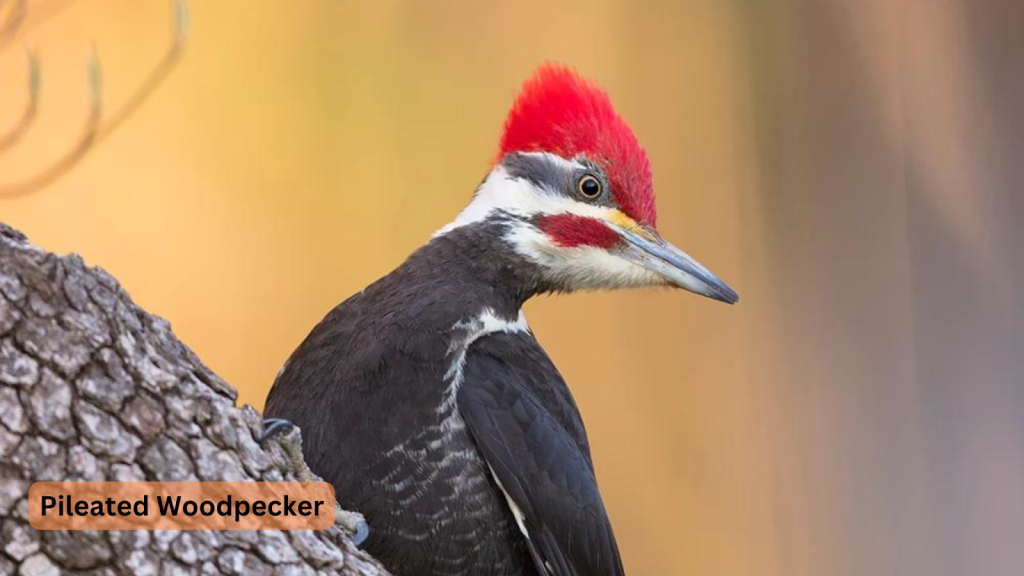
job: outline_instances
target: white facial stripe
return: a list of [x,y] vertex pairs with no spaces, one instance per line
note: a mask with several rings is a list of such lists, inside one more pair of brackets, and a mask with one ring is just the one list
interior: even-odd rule
[[[512,221],[504,239],[520,254],[545,270],[545,278],[560,290],[638,287],[664,284],[665,280],[659,275],[620,257],[611,250],[586,246],[566,248],[556,245],[548,235],[529,222]],[[526,218],[541,215],[569,214],[620,223],[624,216],[616,209],[587,203],[537,187],[527,179],[512,177],[502,165],[497,165],[480,186],[471,202],[455,220],[435,233],[434,237],[441,236],[455,229],[485,220],[499,211]],[[569,169],[584,168],[575,162],[547,153],[530,153],[545,156]]]
[[625,288],[661,285],[666,283],[661,276],[627,260],[606,249],[588,246],[566,248],[554,244],[546,233],[531,226],[515,226],[504,236],[517,252],[546,270],[547,279],[564,290],[583,290],[607,288]]
[[518,152],[522,156],[542,158],[561,166],[568,171],[580,171],[588,169],[585,165],[575,160],[568,160],[559,155],[546,152]]
[[[455,220],[436,232],[433,237],[441,236],[454,229],[482,221],[498,210],[519,216],[546,215],[569,213],[577,215],[602,219],[608,219],[617,211],[612,208],[598,206],[578,201],[563,195],[552,193],[537,187],[524,178],[512,178],[503,166],[497,165],[478,189],[472,201],[458,216]],[[545,155],[569,167],[583,168],[581,165],[547,153],[530,153]]]

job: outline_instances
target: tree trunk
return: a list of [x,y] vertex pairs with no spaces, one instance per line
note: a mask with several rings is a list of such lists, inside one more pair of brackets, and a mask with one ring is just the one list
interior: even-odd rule
[[29,244],[23,235],[0,223],[0,574],[44,575],[55,574],[327,574],[388,576],[377,562],[353,546],[348,533],[338,526],[322,531],[37,531],[28,524],[27,495],[34,481],[184,481],[295,480],[281,449],[261,446],[256,440],[261,432],[261,417],[251,406],[236,407],[237,392],[205,366],[192,351],[175,338],[167,322],[140,309],[110,275],[98,268],[88,268],[78,255],[55,256]]

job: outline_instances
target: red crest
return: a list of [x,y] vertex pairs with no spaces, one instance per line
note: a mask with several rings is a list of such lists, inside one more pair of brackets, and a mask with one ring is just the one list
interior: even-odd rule
[[511,152],[551,152],[568,159],[584,157],[598,164],[609,177],[613,195],[623,211],[635,220],[653,226],[657,222],[650,163],[648,157],[625,120],[615,111],[607,94],[601,89],[580,76],[572,69],[555,65],[543,65],[526,81],[505,122],[499,157]]

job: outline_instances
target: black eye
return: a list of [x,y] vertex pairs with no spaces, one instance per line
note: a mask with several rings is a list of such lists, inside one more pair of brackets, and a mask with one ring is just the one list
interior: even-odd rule
[[585,175],[578,180],[577,185],[577,189],[582,196],[588,199],[593,199],[598,197],[602,192],[602,184],[598,179],[591,175]]

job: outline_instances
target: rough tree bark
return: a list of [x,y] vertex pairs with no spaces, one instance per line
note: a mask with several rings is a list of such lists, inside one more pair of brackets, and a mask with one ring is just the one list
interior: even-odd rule
[[84,575],[141,574],[329,574],[381,576],[388,574],[378,563],[352,545],[349,534],[338,526],[326,531],[120,531],[35,531],[27,521],[27,491],[33,481],[52,480],[182,481],[292,480],[296,479],[279,447],[265,449],[256,440],[261,431],[261,417],[251,406],[236,407],[237,392],[205,366],[192,351],[175,338],[167,322],[138,308],[113,278],[100,268],[88,268],[78,255],[57,256],[30,245],[22,234],[0,223],[0,574],[43,575],[69,573]]

